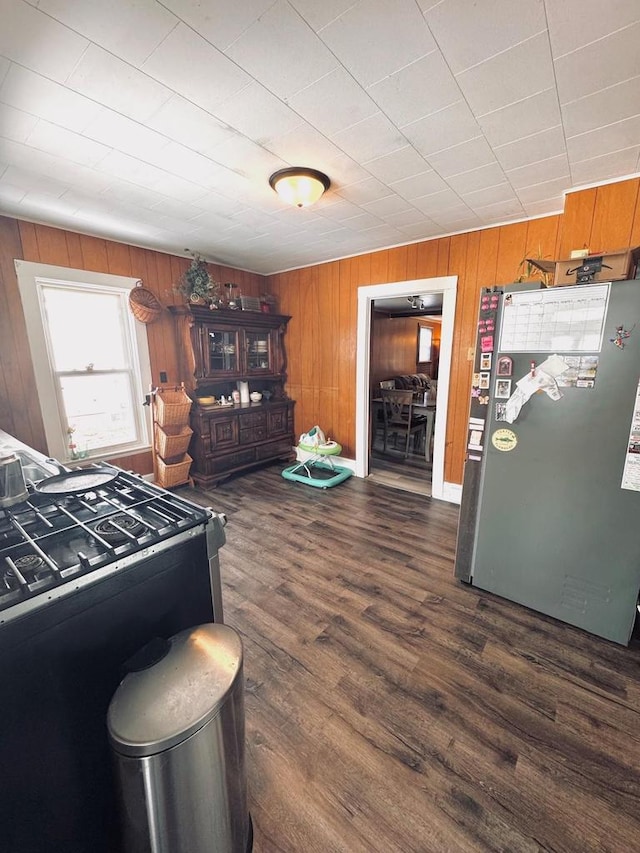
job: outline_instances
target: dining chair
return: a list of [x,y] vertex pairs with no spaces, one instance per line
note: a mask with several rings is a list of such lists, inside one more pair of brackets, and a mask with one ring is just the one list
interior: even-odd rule
[[386,452],[389,438],[393,435],[395,444],[399,436],[404,439],[404,457],[408,458],[410,441],[414,436],[414,442],[426,440],[427,419],[423,416],[413,414],[414,395],[411,390],[380,389],[380,394],[382,401],[384,424],[384,452]]

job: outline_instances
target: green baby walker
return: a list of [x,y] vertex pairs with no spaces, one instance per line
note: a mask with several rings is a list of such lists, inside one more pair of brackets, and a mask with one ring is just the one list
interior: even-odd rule
[[299,450],[312,455],[308,458],[284,469],[281,474],[285,479],[324,489],[338,485],[352,475],[352,471],[345,467],[336,465],[331,457],[340,454],[343,447],[335,441],[326,439],[324,432],[316,425],[308,432],[301,436],[298,445]]

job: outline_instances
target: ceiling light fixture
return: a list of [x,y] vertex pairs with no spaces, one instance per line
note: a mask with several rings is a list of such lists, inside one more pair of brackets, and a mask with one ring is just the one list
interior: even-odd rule
[[271,175],[268,182],[272,188],[283,200],[297,207],[306,207],[317,201],[330,186],[330,179],[323,173],[314,169],[303,167],[293,167],[280,170]]

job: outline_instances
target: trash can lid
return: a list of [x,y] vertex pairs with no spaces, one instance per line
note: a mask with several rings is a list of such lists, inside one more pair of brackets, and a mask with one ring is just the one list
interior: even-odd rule
[[117,753],[134,756],[149,756],[175,746],[197,731],[218,713],[242,671],[243,656],[241,639],[235,630],[223,624],[207,624],[194,628],[190,628],[171,638],[168,653],[148,668],[128,674],[120,684],[110,703],[107,716],[107,727],[112,746]]

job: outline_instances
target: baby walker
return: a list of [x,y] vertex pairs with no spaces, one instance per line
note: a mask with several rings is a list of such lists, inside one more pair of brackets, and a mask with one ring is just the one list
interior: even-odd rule
[[335,486],[352,476],[352,470],[335,464],[331,456],[341,454],[342,446],[333,440],[327,440],[321,428],[316,425],[307,433],[301,435],[298,445],[298,450],[312,455],[306,459],[284,469],[281,475],[286,479],[325,489]]

